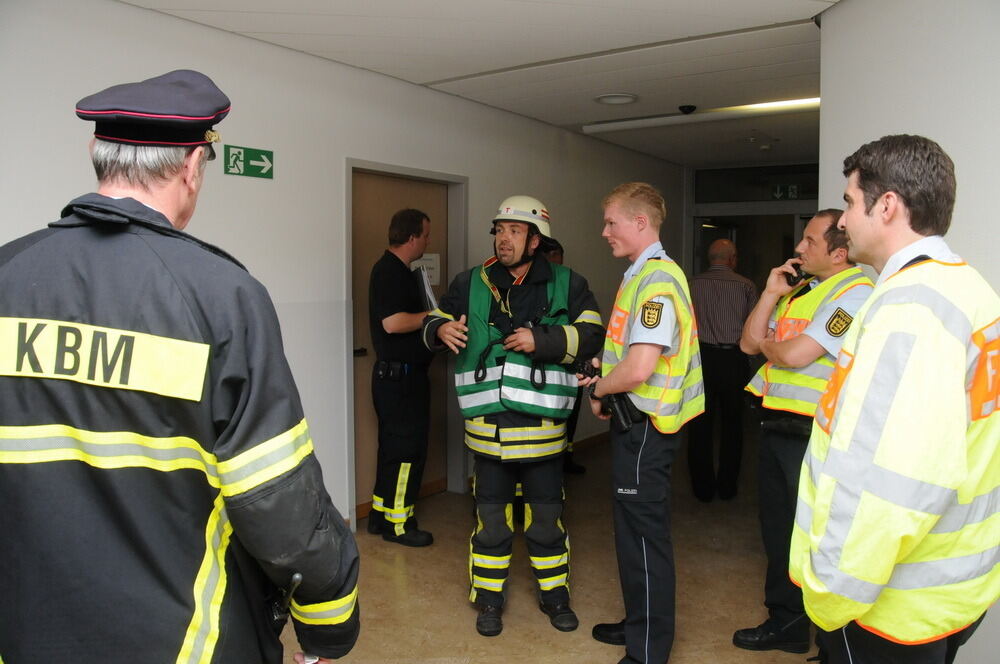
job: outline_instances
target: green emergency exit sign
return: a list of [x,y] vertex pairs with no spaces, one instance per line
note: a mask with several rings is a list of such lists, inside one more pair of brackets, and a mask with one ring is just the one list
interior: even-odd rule
[[273,179],[273,151],[263,150],[254,148],[230,145],[225,145],[224,156],[224,174]]

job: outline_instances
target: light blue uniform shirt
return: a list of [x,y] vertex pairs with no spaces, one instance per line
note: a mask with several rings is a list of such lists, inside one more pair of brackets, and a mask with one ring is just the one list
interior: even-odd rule
[[[669,351],[677,321],[673,302],[667,296],[659,296],[654,298],[649,302],[660,303],[662,307],[658,323],[651,328],[644,325],[640,312],[633,312],[632,326],[629,332],[629,344],[642,343],[655,344],[663,347],[665,351]],[[646,261],[652,258],[670,260],[658,240],[644,250],[624,274],[623,285],[640,272]]]

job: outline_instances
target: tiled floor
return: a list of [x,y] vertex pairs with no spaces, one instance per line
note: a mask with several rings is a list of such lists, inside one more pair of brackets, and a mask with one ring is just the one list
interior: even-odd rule
[[[623,611],[612,537],[608,446],[604,441],[577,451],[576,459],[588,468],[584,476],[567,475],[565,523],[572,539],[572,603],[582,626],[573,633],[558,633],[538,609],[522,535],[516,539],[502,635],[492,638],[479,637],[474,628],[476,612],[468,601],[468,539],[472,529],[471,497],[446,492],[423,500],[416,506],[421,526],[433,532],[436,542],[428,548],[414,549],[393,545],[366,533],[362,520],[357,537],[362,558],[360,593],[363,626],[359,642],[345,661],[372,664],[505,664],[525,662],[560,664],[616,663],[625,650],[594,641],[589,633],[594,623],[619,620]],[[677,573],[677,632],[671,664],[802,664],[809,655],[743,651],[730,645],[733,631],[758,624],[767,616],[762,604],[763,558],[756,513],[756,440],[751,436],[746,440],[740,494],[732,501],[701,504],[690,495],[686,458],[682,452],[673,472],[673,528]],[[294,635],[285,629],[286,662],[295,648]]]

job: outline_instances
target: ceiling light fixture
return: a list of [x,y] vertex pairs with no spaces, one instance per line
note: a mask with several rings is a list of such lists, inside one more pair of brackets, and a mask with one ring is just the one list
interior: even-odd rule
[[629,93],[609,93],[600,95],[594,98],[597,103],[609,105],[621,105],[634,103],[638,99],[637,95]]
[[818,109],[820,105],[820,97],[778,101],[719,108],[693,112],[689,114],[672,114],[624,120],[599,122],[581,126],[584,134],[591,134],[703,122],[799,112]]

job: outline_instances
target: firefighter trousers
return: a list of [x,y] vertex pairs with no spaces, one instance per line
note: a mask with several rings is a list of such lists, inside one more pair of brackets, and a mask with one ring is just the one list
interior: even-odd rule
[[470,544],[471,601],[481,605],[503,606],[514,537],[513,504],[516,484],[521,483],[525,505],[524,528],[527,549],[542,602],[551,603],[569,600],[569,540],[561,519],[563,503],[563,459],[561,454],[538,461],[505,463],[490,457],[477,455],[475,459],[474,495],[476,502],[476,525]]
[[372,396],[378,420],[378,445],[376,477],[373,493],[373,518],[379,511],[388,526],[393,527],[398,535],[402,534],[405,522],[413,516],[415,502],[418,497],[427,456],[429,423],[429,379],[425,365],[403,365],[407,369],[392,377],[379,377],[378,362],[372,378]]

